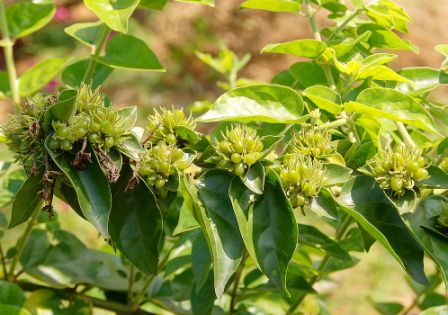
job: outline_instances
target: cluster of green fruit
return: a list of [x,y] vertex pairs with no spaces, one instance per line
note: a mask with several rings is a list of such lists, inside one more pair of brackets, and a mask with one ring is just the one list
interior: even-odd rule
[[161,142],[165,143],[169,145],[175,145],[182,146],[184,140],[180,139],[177,135],[177,131],[181,128],[186,128],[190,130],[195,130],[196,124],[192,117],[186,117],[184,112],[181,110],[174,110],[176,109],[168,110],[163,108],[159,111],[155,110],[154,114],[149,117],[149,121],[147,127],[150,134],[149,143],[154,144]]
[[79,90],[76,103],[77,112],[75,116],[71,119],[69,123],[58,121],[53,121],[52,125],[54,130],[54,133],[51,138],[48,145],[51,150],[56,150],[71,151],[74,144],[85,138],[91,144],[105,152],[111,148],[118,145],[124,140],[123,136],[129,133],[126,127],[125,117],[122,117],[117,109],[104,107],[104,96],[98,90],[92,90],[87,86],[82,86]]
[[404,195],[406,190],[413,190],[415,186],[415,181],[419,181],[425,179],[429,176],[428,172],[425,168],[426,162],[420,151],[416,148],[408,145],[402,145],[393,150],[389,149],[378,154],[374,160],[370,163],[370,167],[381,188],[390,192],[393,196],[400,197]]
[[243,176],[248,167],[256,163],[263,155],[264,146],[261,140],[257,135],[255,130],[244,125],[236,125],[229,128],[224,132],[222,134],[222,140],[215,143],[214,147],[219,158],[218,167],[226,169],[238,176]]
[[40,123],[40,118],[46,109],[52,105],[55,101],[54,97],[49,97],[37,96],[30,99],[18,109],[18,110],[2,128],[9,150],[14,153],[14,156],[17,162],[23,165],[28,174],[32,175],[45,165],[44,158],[44,147],[43,143],[45,136]]
[[304,125],[300,131],[294,133],[291,143],[287,151],[292,154],[298,154],[310,156],[316,159],[323,158],[330,155],[335,151],[333,146],[330,144],[331,140],[331,135],[328,129],[319,130],[314,126],[306,126]]
[[286,193],[291,202],[292,206],[295,208],[299,208],[303,210],[308,204],[310,198],[317,196],[322,186],[324,179],[324,173],[322,164],[319,160],[315,160],[308,156],[296,154],[289,154],[284,156],[282,165],[280,169],[279,175]]

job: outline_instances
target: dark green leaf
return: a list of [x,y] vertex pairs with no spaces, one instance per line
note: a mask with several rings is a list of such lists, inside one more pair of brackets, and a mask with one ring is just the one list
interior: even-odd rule
[[31,233],[25,244],[24,248],[23,253],[20,257],[20,262],[22,267],[26,270],[30,270],[31,268],[40,266],[45,259],[50,249],[51,245],[46,231],[39,229],[34,229]]
[[[195,281],[195,286],[196,292],[202,289],[208,278],[212,262],[212,257],[211,257],[207,242],[202,232],[200,232],[194,240],[192,244],[191,262]],[[214,291],[213,288],[212,286],[212,291]]]
[[198,290],[194,285],[191,291],[191,304],[193,315],[212,315],[213,307],[216,297],[215,293],[213,289],[213,272],[207,273],[208,277],[204,285]]
[[117,34],[111,38],[107,44],[105,56],[101,57],[97,57],[97,61],[108,66],[113,68],[126,69],[149,71],[159,71],[164,72],[165,70],[153,52],[144,41],[130,35],[122,34]]
[[402,311],[404,307],[400,303],[384,302],[372,302],[373,305],[378,312],[382,315],[397,315]]
[[[80,86],[83,81],[85,73],[88,67],[89,59],[85,59],[76,62],[68,66],[62,71],[61,76],[62,81],[68,86],[74,88]],[[92,88],[96,88],[102,84],[109,76],[112,73],[113,69],[105,65],[101,64],[96,64],[94,70],[92,77],[92,82],[91,84]]]
[[42,180],[42,175],[34,176],[28,178],[17,193],[13,202],[11,220],[9,225],[9,229],[15,227],[27,221],[32,215],[36,211],[43,206],[43,201],[40,196],[40,192],[44,187]]
[[395,206],[388,198],[373,178],[366,176],[355,176],[344,185],[340,196],[337,200],[341,206],[341,209],[354,218],[365,230],[382,244],[403,267],[414,280],[423,284],[427,284],[428,282],[423,269],[423,258],[424,254],[422,249],[409,231],[399,215]]
[[366,32],[372,32],[369,38],[367,41],[370,46],[375,47],[388,49],[399,50],[409,50],[415,52],[419,52],[418,48],[409,41],[402,39],[397,35],[391,31],[380,26],[375,24],[363,23],[357,30],[358,36]]
[[79,170],[74,169],[70,164],[70,157],[64,153],[58,153],[49,149],[48,144],[49,138],[47,138],[45,145],[51,157],[56,164],[67,177],[75,190],[77,195],[79,204],[85,217],[97,228],[102,235],[108,236],[108,224],[111,207],[111,193],[109,183],[96,158],[83,169]]
[[448,189],[448,174],[444,171],[438,167],[434,166],[430,166],[427,170],[429,174],[429,178],[426,179],[419,182],[418,183],[419,187],[421,184],[421,186],[430,188],[443,189]]
[[55,104],[51,107],[51,112],[54,117],[58,120],[68,123],[72,118],[75,115],[77,107],[76,106],[77,90],[66,90],[61,92],[59,96],[59,102]]
[[[0,280],[0,305],[7,305],[12,306],[21,307],[25,301],[26,298],[24,293],[20,287],[13,283],[8,282]],[[6,315],[10,313],[1,313],[0,311],[0,314],[4,314]]]
[[73,24],[63,30],[69,35],[76,39],[80,42],[92,48],[96,45],[102,31],[103,24],[100,20],[99,22],[93,22],[79,23]]
[[168,1],[169,0],[141,0],[139,3],[139,8],[156,10],[160,11],[163,10],[163,9]]
[[31,313],[27,310],[23,308],[19,308],[15,306],[7,305],[0,305],[0,314],[11,315],[31,315]]

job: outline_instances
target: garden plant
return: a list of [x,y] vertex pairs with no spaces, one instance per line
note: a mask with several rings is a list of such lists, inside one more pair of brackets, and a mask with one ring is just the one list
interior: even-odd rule
[[[14,104],[15,111],[1,128],[0,138],[14,157],[14,162],[3,162],[0,177],[1,235],[23,231],[13,246],[0,245],[0,314],[93,314],[96,308],[123,314],[329,314],[319,284],[339,271],[354,267],[359,261],[355,252],[368,252],[373,243],[380,243],[407,274],[416,297],[410,306],[390,301],[371,301],[380,314],[448,314],[446,291],[448,275],[448,108],[431,97],[431,92],[448,82],[448,44],[434,48],[447,59],[439,69],[418,67],[395,70],[388,65],[397,57],[393,50],[419,51],[414,44],[399,37],[413,20],[392,0],[241,0],[241,9],[289,13],[308,20],[315,38],[266,45],[261,54],[286,54],[297,57],[297,62],[274,77],[271,82],[254,82],[237,75],[249,60],[248,54],[241,59],[226,48],[216,57],[200,51],[196,57],[223,75],[223,94],[216,99],[196,104],[194,114],[172,105],[152,111],[144,125],[136,126],[138,106],[115,108],[112,100],[101,89],[110,75],[124,71],[166,71],[146,42],[128,33],[128,20],[139,10],[163,10],[168,0],[84,0],[84,5],[98,17],[97,21],[73,24],[63,31],[92,50],[83,60],[53,58],[40,61],[18,76],[13,51],[16,43],[52,21],[56,8],[52,0],[0,2],[0,23],[6,71],[0,73],[0,95]],[[88,248],[70,231],[59,227],[57,199],[66,203],[109,244],[109,252]],[[43,88],[58,75],[61,80],[56,93],[43,93]],[[192,3],[213,6],[214,0],[184,0]],[[316,18],[326,12],[326,28],[320,27]]]

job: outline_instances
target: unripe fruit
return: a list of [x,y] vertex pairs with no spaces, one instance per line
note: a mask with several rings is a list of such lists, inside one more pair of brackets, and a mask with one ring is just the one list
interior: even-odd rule
[[257,152],[253,152],[246,154],[244,157],[244,162],[249,165],[255,164],[261,156],[261,153]]
[[165,186],[166,182],[166,180],[164,179],[157,179],[155,183],[155,187],[158,189],[160,189]]
[[93,122],[95,123],[92,123],[90,129],[92,132],[96,132],[100,131],[101,127],[101,124],[97,123]]
[[62,127],[58,127],[55,132],[56,136],[58,136],[60,138],[66,138],[68,136],[69,132],[69,128],[64,126],[60,126]]
[[168,144],[173,145],[177,143],[177,136],[176,138],[175,134],[171,133],[169,134],[165,137],[165,140]]
[[140,166],[139,171],[142,176],[146,176],[152,173],[153,172],[152,168],[148,165],[145,164]]
[[223,141],[219,143],[219,148],[222,153],[226,155],[228,155],[232,153],[232,144],[228,141]]
[[236,141],[233,146],[234,146],[234,149],[236,153],[243,153],[244,151],[244,145],[242,141]]
[[180,160],[184,157],[185,153],[180,149],[174,149],[173,153],[172,154],[172,160],[175,162]]
[[86,129],[82,128],[79,128],[74,131],[75,138],[76,137],[78,139],[83,138],[86,134],[87,133]]
[[415,172],[413,176],[414,179],[418,181],[422,180],[428,177],[429,175],[428,171],[426,169],[422,168],[418,168]]
[[65,151],[69,151],[72,150],[73,147],[71,142],[68,140],[63,140],[61,144],[61,149]]
[[53,137],[52,137],[49,142],[48,145],[51,150],[56,150],[60,148],[61,146],[61,144],[59,140]]
[[109,135],[111,134],[113,127],[110,121],[106,120],[101,123],[101,129],[102,133]]
[[264,147],[263,143],[259,140],[257,140],[256,145],[254,151],[259,152],[263,151]]
[[420,167],[424,167],[426,163],[425,159],[423,157],[419,157],[418,160],[418,166]]
[[89,142],[93,144],[97,144],[101,142],[101,135],[98,133],[91,133],[88,138]]
[[305,205],[306,203],[306,199],[305,197],[301,195],[297,195],[295,200],[296,206],[300,207]]
[[231,156],[231,161],[234,163],[240,163],[242,160],[241,155],[238,153],[233,153]]
[[398,192],[402,191],[403,187],[403,180],[401,178],[393,177],[392,177],[390,181],[390,186],[393,191]]
[[243,176],[245,170],[244,165],[243,163],[239,163],[234,165],[233,170],[234,174],[238,176]]
[[106,148],[108,148],[108,149],[114,146],[115,142],[114,144],[114,138],[110,137],[106,137],[105,140],[104,145],[105,143]]
[[159,166],[159,171],[165,175],[166,176],[170,175],[171,171],[171,165],[169,163],[162,161]]
[[419,165],[417,161],[413,160],[412,160],[407,163],[407,171],[411,173],[414,173],[419,167]]

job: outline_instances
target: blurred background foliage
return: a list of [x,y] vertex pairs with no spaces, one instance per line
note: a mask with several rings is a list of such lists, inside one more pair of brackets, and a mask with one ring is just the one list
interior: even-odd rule
[[[145,40],[154,51],[166,69],[167,73],[127,71],[115,70],[103,88],[117,107],[139,105],[140,117],[146,117],[154,107],[164,106],[189,107],[196,101],[213,100],[223,92],[222,85],[216,82],[228,80],[198,58],[198,51],[216,56],[224,46],[235,52],[238,57],[244,59],[244,54],[250,54],[251,58],[241,71],[239,76],[257,81],[270,81],[274,75],[292,65],[297,59],[286,55],[276,54],[260,55],[259,51],[268,43],[289,41],[294,39],[310,37],[310,30],[306,20],[289,13],[274,13],[252,10],[239,10],[240,0],[218,0],[215,8],[170,2],[163,12],[138,10],[131,21],[129,32]],[[405,305],[411,305],[414,297],[411,286],[402,280],[405,274],[401,267],[379,244],[375,244],[369,254],[358,254],[361,261],[355,268],[336,273],[332,280],[321,283],[318,292],[324,292],[331,315],[363,315],[378,314],[371,301],[398,301]],[[53,22],[40,31],[19,41],[15,48],[15,56],[19,75],[39,60],[52,57],[64,57],[68,65],[89,53],[88,48],[79,44],[62,30],[73,23],[97,20],[95,16],[80,1],[56,0],[58,9]],[[432,48],[438,43],[448,43],[448,0],[397,0],[415,20],[405,38],[410,40],[420,48],[420,55],[409,52],[396,52],[401,56],[391,65],[397,69],[409,66],[419,66],[438,67],[444,59]],[[88,246],[108,251],[112,250],[97,233],[93,226],[87,224],[65,205],[61,203],[55,206],[63,229],[73,232]],[[7,101],[0,101],[0,123],[5,122],[13,108]],[[18,228],[2,240],[8,249],[22,231]],[[440,100],[448,100],[448,90],[440,88],[434,96]],[[60,83],[57,78],[46,87],[47,92],[54,92]],[[1,160],[11,160],[4,146],[0,146]],[[5,70],[4,59],[0,52],[0,68]],[[319,16],[320,23],[325,26],[325,16]],[[0,185],[15,185],[11,182]],[[97,314],[108,314],[104,310]]]

